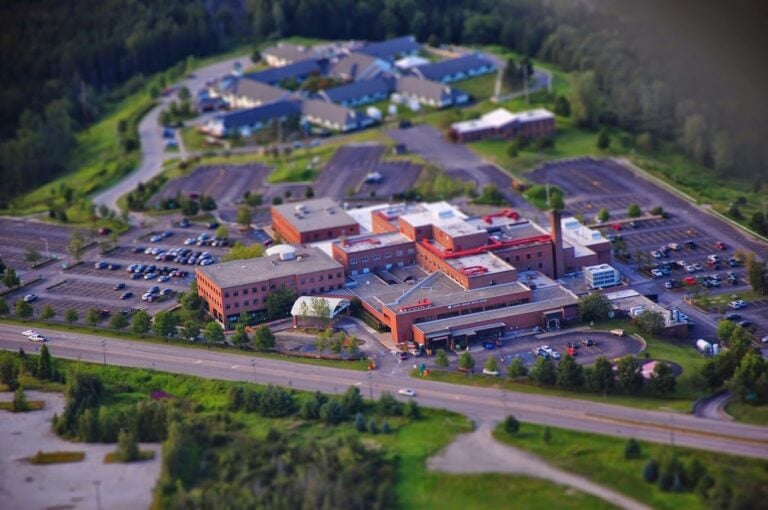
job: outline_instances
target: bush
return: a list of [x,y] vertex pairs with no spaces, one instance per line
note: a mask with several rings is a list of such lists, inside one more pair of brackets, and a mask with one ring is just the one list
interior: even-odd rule
[[651,457],[646,463],[643,469],[643,477],[645,481],[649,483],[653,483],[657,481],[658,477],[658,465],[656,461]]
[[402,415],[402,404],[398,401],[395,398],[390,392],[383,392],[377,404],[378,412],[384,416],[398,416]]
[[515,358],[510,365],[508,371],[508,377],[514,379],[524,377],[528,375],[528,369],[524,364],[521,358]]
[[446,351],[443,349],[438,349],[436,354],[435,363],[438,367],[446,368],[449,364],[449,361],[447,357]]
[[382,424],[381,432],[384,434],[389,434],[391,433],[391,429],[387,421],[385,419]]
[[295,409],[295,403],[291,394],[281,387],[273,385],[268,385],[261,394],[259,400],[259,412],[262,416],[269,417],[283,417],[291,415]]
[[413,420],[421,419],[421,409],[416,400],[411,399],[405,404],[404,415]]
[[336,398],[334,398],[323,404],[320,408],[320,413],[319,411],[320,419],[325,423],[331,425],[335,425],[343,421],[346,417],[343,407]]
[[362,413],[358,412],[355,417],[355,427],[357,431],[362,433],[367,431],[367,427],[364,415]]
[[379,430],[375,420],[373,418],[369,421],[368,428],[369,433],[374,434],[378,434]]
[[514,416],[510,415],[505,418],[504,423],[504,430],[507,434],[514,435],[519,431],[520,426],[519,422]]
[[625,445],[624,454],[625,459],[635,459],[640,458],[641,454],[641,449],[640,445],[634,438],[630,438]]

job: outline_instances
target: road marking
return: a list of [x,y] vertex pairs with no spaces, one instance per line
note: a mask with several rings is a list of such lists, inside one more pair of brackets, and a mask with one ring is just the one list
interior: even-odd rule
[[231,368],[234,369],[240,368],[240,365],[232,365]]
[[361,386],[362,383],[361,382],[358,382],[354,383],[354,386]]

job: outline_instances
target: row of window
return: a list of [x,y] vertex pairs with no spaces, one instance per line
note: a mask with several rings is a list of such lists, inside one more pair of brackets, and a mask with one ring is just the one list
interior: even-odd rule
[[[329,280],[339,279],[343,279],[342,271],[338,271],[335,275],[332,272],[325,275],[312,276],[308,278],[301,278],[299,282],[301,286],[304,285],[308,282],[311,284],[316,282],[321,282],[325,279]],[[241,291],[233,291],[231,294],[233,297],[237,297],[241,294],[244,296],[249,294],[249,289],[246,288]],[[251,293],[255,293],[259,292],[259,287],[252,287],[250,290]],[[291,281],[286,285],[292,288],[296,286],[295,282]],[[267,288],[267,284],[260,287],[261,292],[266,292]],[[269,290],[275,290],[276,286],[273,282],[269,286]],[[225,298],[231,297],[228,291],[223,294]],[[329,289],[333,289],[333,284],[330,284]]]
[[[350,265],[355,265],[358,263],[358,259],[356,257],[352,257],[349,261]],[[366,263],[370,260],[368,256],[362,256],[360,259],[360,263]],[[384,259],[391,259],[393,255],[388,251],[384,253]],[[377,254],[372,256],[372,261],[381,261],[381,256]],[[403,257],[403,250],[398,250],[394,253],[396,257]],[[412,248],[407,250],[407,255],[413,255],[416,251]]]
[[[319,289],[315,288],[311,288],[309,291],[305,290],[300,291],[301,294],[306,294],[313,295],[317,293],[322,293],[326,291],[326,287],[322,285]],[[259,304],[258,298],[250,302],[248,300],[244,300],[241,307],[247,307],[251,305],[255,306]],[[234,303],[229,303],[225,305],[225,309],[229,310],[233,308],[240,308],[241,305],[239,301],[235,301]],[[335,290],[339,290],[343,288],[343,284],[339,283],[334,287],[333,285],[329,285],[327,289],[329,291]],[[263,297],[261,301],[262,306],[267,302],[267,298]]]

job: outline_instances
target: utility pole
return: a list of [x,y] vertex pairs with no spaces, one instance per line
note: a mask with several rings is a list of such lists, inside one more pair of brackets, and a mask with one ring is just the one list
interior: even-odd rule
[[528,84],[528,74],[527,63],[525,60],[522,62],[523,80],[524,94],[526,103],[529,103]]
[[106,340],[102,340],[101,343],[103,350],[103,364],[106,365]]
[[256,383],[257,376],[256,369],[257,360],[256,359],[252,359],[250,362],[250,363],[253,368],[254,383]]
[[372,380],[373,372],[369,370],[368,374],[369,388],[369,392],[370,400],[373,401],[373,397]]
[[45,242],[46,254],[47,259],[50,260],[51,257],[50,256],[49,246],[47,238],[42,238],[41,236],[41,239]]

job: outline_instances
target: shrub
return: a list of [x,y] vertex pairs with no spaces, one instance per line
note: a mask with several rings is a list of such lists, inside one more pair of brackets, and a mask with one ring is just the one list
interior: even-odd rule
[[635,459],[639,458],[641,454],[641,450],[640,445],[634,438],[630,438],[625,445],[624,454],[625,459]]
[[359,412],[358,412],[355,417],[355,427],[358,432],[366,432],[367,428],[365,419],[363,414]]
[[653,483],[657,481],[658,477],[658,465],[656,461],[651,457],[646,463],[643,469],[643,477],[645,481],[649,483]]
[[394,398],[392,394],[388,392],[383,392],[379,399],[377,406],[379,413],[384,416],[398,416],[402,414],[402,404]]
[[382,424],[381,432],[384,434],[389,434],[391,433],[391,429],[387,421],[385,419]]
[[520,426],[519,422],[514,416],[510,415],[505,418],[504,423],[504,429],[507,434],[514,435],[519,431]]
[[262,416],[269,417],[284,417],[293,413],[295,409],[295,403],[293,397],[284,389],[278,386],[272,385],[268,385],[261,394],[259,400],[259,412]]
[[343,407],[336,398],[334,398],[320,406],[320,419],[327,424],[331,425],[335,425],[343,421],[346,417]]
[[378,434],[379,430],[375,420],[373,418],[369,421],[368,428],[369,433],[374,434]]

